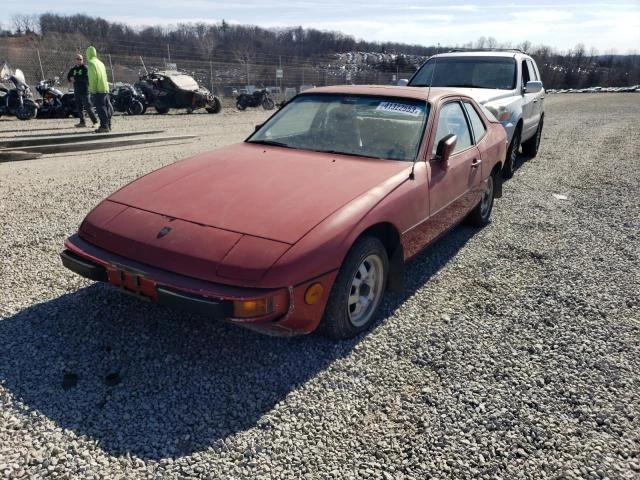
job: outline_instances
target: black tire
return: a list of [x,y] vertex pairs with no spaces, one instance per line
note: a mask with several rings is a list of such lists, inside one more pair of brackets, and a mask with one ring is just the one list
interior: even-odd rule
[[275,103],[273,99],[268,97],[265,97],[262,102],[262,105],[265,110],[271,110],[275,108]]
[[24,102],[23,106],[16,113],[17,118],[23,121],[31,120],[37,116],[38,109],[35,103],[28,102]]
[[144,115],[146,113],[148,106],[145,104],[143,104],[143,109],[141,113],[139,114]]
[[167,114],[169,110],[169,108],[164,106],[156,106],[154,107],[157,113],[163,115],[163,114]]
[[219,113],[221,110],[221,103],[219,99],[217,99],[219,98],[214,96],[212,101],[210,102],[209,107],[206,108],[207,112],[213,114]]
[[243,102],[239,101],[237,101],[236,104],[236,108],[241,111],[242,111],[246,109],[246,107]]
[[499,174],[496,172],[487,178],[487,188],[483,191],[481,199],[474,209],[469,214],[466,219],[468,224],[478,227],[481,227],[489,223],[495,196],[495,186],[497,181],[500,181],[495,177]]
[[521,131],[521,127],[522,126],[518,125],[515,131],[510,144],[507,150],[505,161],[502,169],[502,173],[503,177],[507,179],[512,178],[515,172],[515,168],[518,154],[518,151],[520,147]]
[[127,113],[131,115],[140,115],[143,113],[144,107],[141,102],[137,100],[133,100],[127,110]]
[[[349,339],[370,327],[385,291],[389,267],[386,249],[378,238],[369,236],[360,238],[351,248],[342,265],[332,288],[318,331],[321,335],[338,340]],[[363,312],[358,312],[358,307],[364,308]],[[353,301],[356,295],[359,301]],[[361,300],[367,301],[366,306]],[[362,273],[363,268],[367,274]],[[359,286],[353,285],[359,282]],[[370,285],[369,281],[375,285]]]
[[530,158],[533,158],[537,155],[540,143],[543,126],[544,121],[544,117],[541,117],[535,135],[530,139],[522,143],[522,150],[524,155]]

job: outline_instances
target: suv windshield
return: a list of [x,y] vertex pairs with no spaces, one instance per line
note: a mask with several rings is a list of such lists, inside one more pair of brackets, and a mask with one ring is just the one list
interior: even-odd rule
[[272,144],[284,147],[404,161],[413,161],[417,155],[425,125],[428,112],[428,104],[423,101],[405,98],[327,94],[312,94],[297,96],[247,140],[250,143]]
[[515,88],[517,67],[515,59],[508,57],[491,57],[487,56],[457,57],[443,57],[433,58],[426,62],[410,81],[409,86],[459,87],[497,89],[511,90]]

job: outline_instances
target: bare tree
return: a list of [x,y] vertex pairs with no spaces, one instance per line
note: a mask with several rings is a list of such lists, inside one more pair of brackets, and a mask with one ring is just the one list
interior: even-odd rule
[[19,14],[15,14],[11,17],[15,33],[24,33],[25,34],[30,33],[37,32],[39,25],[39,17],[36,15]]
[[247,84],[250,84],[250,64],[253,63],[255,56],[255,50],[247,44],[233,48],[232,53],[234,57],[244,68],[246,72],[246,80]]

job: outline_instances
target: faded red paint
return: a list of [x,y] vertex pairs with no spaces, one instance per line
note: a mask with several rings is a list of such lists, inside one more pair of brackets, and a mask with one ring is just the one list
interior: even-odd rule
[[[262,298],[266,295],[276,298],[276,313],[263,318],[244,320],[238,323],[272,333],[305,333],[313,331],[320,322],[331,287],[349,248],[364,231],[380,222],[391,225],[399,234],[406,260],[456,224],[479,202],[482,186],[492,169],[505,158],[506,134],[500,124],[486,122],[488,132],[478,145],[452,156],[447,167],[431,161],[435,131],[433,127],[443,101],[468,98],[443,89],[388,87],[340,87],[317,88],[314,93],[370,94],[422,99],[431,103],[429,122],[415,163],[304,151],[244,143],[216,150],[168,166],[136,180],[107,198],[86,217],[77,235],[64,242],[71,251],[109,269],[109,282],[153,299],[153,285],[163,285],[216,299]],[[304,304],[305,288],[318,280],[324,287],[325,294],[321,302],[312,306]],[[145,271],[140,287],[129,276],[121,277],[113,267]],[[482,169],[470,167],[473,160],[481,160]],[[158,235],[166,227],[171,227],[166,235]]]

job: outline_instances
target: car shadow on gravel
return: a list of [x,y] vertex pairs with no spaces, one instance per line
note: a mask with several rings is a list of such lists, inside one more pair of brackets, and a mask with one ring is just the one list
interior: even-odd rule
[[0,383],[12,396],[14,409],[40,412],[59,427],[90,438],[110,455],[133,455],[147,460],[186,455],[209,448],[223,449],[225,438],[254,427],[270,430],[271,424],[261,418],[294,391],[337,359],[346,356],[358,341],[337,343],[315,336],[284,338],[268,337],[234,326],[180,313],[132,298],[107,285],[96,284],[34,306],[0,321]]
[[[132,298],[107,285],[95,284],[58,298],[28,308],[0,322],[0,383],[12,394],[14,409],[40,412],[59,427],[94,440],[106,453],[117,456],[128,454],[151,460],[187,455],[210,448],[222,451],[229,436],[254,427],[266,430],[273,428],[270,417],[278,414],[277,405],[338,359],[347,356],[366,334],[346,342],[333,342],[315,335],[286,338],[267,337],[235,326],[187,315]],[[378,316],[378,326],[445,265],[478,230],[460,226],[408,264],[406,293],[387,295]]]

